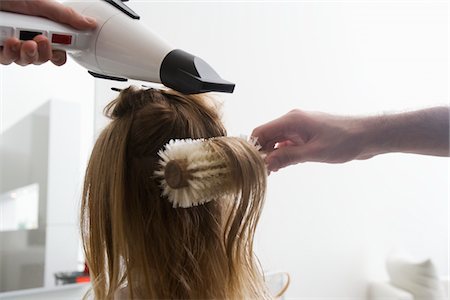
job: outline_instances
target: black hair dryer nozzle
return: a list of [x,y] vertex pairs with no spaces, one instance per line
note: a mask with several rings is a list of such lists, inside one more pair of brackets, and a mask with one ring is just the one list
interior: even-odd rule
[[161,65],[160,72],[160,77],[163,84],[180,92],[187,94],[191,94],[209,92],[220,92],[233,93],[235,84],[222,79],[213,68],[200,58],[179,49],[175,49],[166,55]]

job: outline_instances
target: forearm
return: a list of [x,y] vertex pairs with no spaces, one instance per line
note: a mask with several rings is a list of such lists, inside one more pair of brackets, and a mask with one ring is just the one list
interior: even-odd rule
[[364,146],[362,155],[369,156],[386,153],[395,152],[411,153],[440,156],[450,156],[449,149],[449,107],[435,107],[416,111],[373,117],[362,120],[361,140]]

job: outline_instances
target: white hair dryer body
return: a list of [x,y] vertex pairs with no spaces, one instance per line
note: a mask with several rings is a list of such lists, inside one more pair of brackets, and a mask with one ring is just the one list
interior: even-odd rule
[[182,50],[175,49],[139,21],[139,16],[119,0],[97,0],[95,1],[72,1],[64,3],[83,15],[90,16],[96,19],[98,25],[95,30],[87,31],[80,31],[44,18],[0,11],[0,46],[8,38],[14,36],[22,40],[29,40],[40,34],[47,36],[54,49],[66,50],[75,61],[87,69],[93,76],[101,78],[124,81],[131,79],[160,83],[183,93],[199,93],[211,91],[224,92],[233,92],[234,84],[224,80],[203,60]]

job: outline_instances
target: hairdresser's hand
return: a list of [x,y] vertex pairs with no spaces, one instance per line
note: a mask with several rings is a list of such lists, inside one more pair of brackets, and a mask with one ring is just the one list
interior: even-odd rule
[[449,107],[435,107],[427,109],[401,113],[366,117],[346,117],[314,112],[307,112],[299,110],[293,110],[280,118],[259,127],[253,131],[252,136],[256,137],[263,148],[268,154],[266,160],[269,171],[276,171],[286,166],[308,161],[332,163],[341,163],[357,159],[366,159],[379,154],[395,152],[411,153],[438,156],[450,156],[449,147]]
[[370,156],[361,156],[361,146],[358,138],[361,130],[358,124],[357,120],[315,112],[307,112],[299,110],[294,110],[281,117],[257,128],[253,131],[252,136],[257,137],[258,141],[261,145],[268,155],[266,159],[269,171],[276,171],[286,166],[308,161],[335,163],[340,163],[359,158],[367,158]]
[[[4,45],[0,51],[0,63],[4,65],[10,64],[14,62],[19,65],[23,66],[31,64],[40,65],[50,60],[57,66],[63,65],[66,61],[66,55],[65,51],[56,50],[52,50],[51,45],[47,38],[42,35],[40,35],[29,41],[21,41],[16,38],[11,38],[5,41]],[[30,15],[45,17],[57,22],[69,25],[80,30],[94,29],[97,25],[95,20],[89,17],[85,17],[79,14],[72,9],[61,4],[53,0],[0,0],[0,10],[13,12]]]

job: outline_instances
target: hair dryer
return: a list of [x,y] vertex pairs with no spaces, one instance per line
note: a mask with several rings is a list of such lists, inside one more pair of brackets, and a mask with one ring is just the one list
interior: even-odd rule
[[63,3],[82,14],[93,17],[97,20],[98,25],[95,30],[87,31],[80,31],[44,18],[0,11],[0,47],[9,37],[16,37],[21,40],[31,40],[36,36],[41,34],[47,37],[52,45],[53,49],[65,50],[75,61],[87,69],[93,77],[123,81],[130,79],[159,83],[183,93],[188,94],[214,91],[232,93],[235,85],[221,78],[213,68],[200,58],[179,49],[175,49],[141,23],[138,15],[120,0],[98,0],[94,1],[72,1]]

